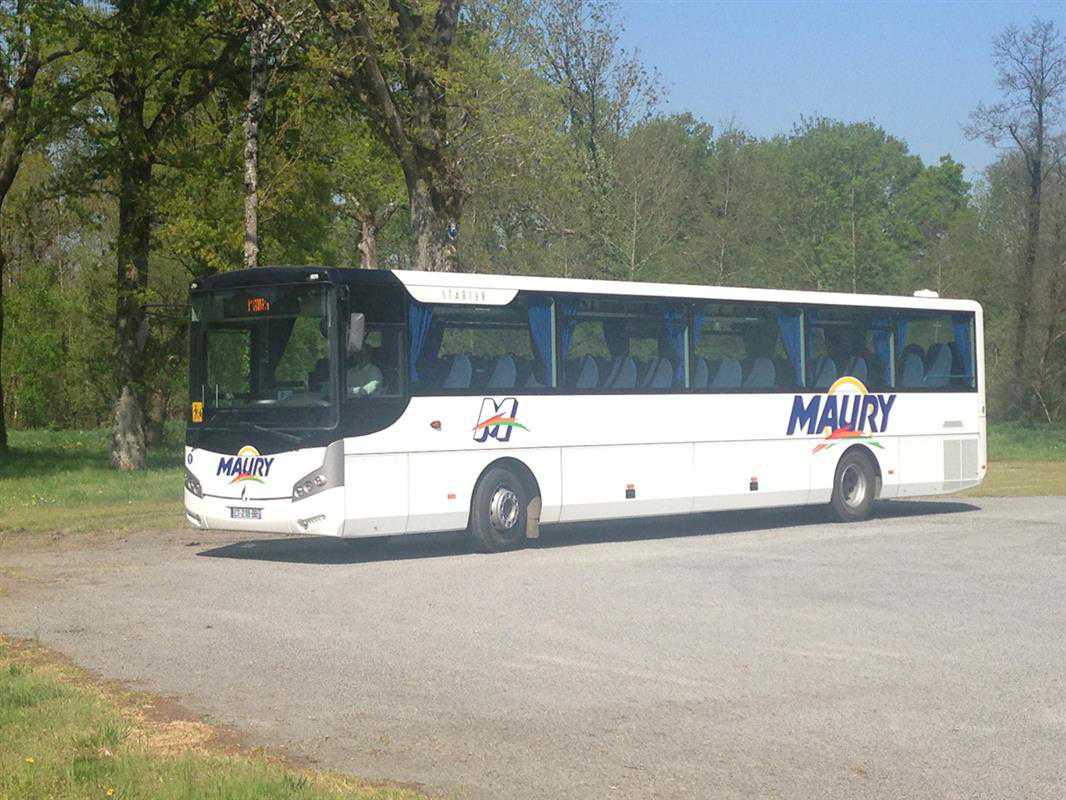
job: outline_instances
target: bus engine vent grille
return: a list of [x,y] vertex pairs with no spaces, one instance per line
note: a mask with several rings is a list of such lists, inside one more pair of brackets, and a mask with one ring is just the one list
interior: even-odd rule
[[978,468],[978,443],[976,439],[955,439],[944,442],[944,481],[973,480],[977,478]]

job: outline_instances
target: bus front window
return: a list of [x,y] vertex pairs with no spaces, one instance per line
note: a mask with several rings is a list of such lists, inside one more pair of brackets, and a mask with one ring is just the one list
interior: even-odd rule
[[280,286],[227,290],[195,296],[192,301],[191,336],[191,399],[204,403],[205,419],[220,410],[248,412],[258,423],[302,427],[327,423],[316,409],[335,408],[337,367],[334,356],[334,315],[331,310],[332,291],[326,285],[307,286]]

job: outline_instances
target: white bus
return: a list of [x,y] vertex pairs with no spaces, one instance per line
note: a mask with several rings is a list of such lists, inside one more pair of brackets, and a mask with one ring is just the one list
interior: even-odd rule
[[190,413],[185,454],[185,507],[190,524],[204,528],[358,537],[466,529],[480,550],[518,548],[544,524],[804,504],[829,504],[842,521],[867,518],[875,499],[947,493],[977,485],[986,471],[982,309],[976,301],[902,297],[490,275],[279,267],[225,273],[194,282],[190,294]]

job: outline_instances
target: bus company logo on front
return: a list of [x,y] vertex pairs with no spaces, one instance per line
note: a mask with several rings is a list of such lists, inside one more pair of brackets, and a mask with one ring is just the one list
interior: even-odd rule
[[485,397],[483,401],[477,423],[473,430],[473,439],[477,442],[485,442],[489,437],[501,442],[508,442],[514,427],[528,432],[528,428],[517,421],[517,413],[518,403],[516,398],[506,398],[498,404],[493,397]]
[[254,446],[246,445],[240,449],[235,457],[221,456],[215,475],[230,477],[230,485],[249,481],[263,483],[268,476],[275,457],[263,457]]
[[824,440],[815,446],[812,453],[831,448],[840,441],[860,440],[869,445],[882,448],[881,444],[870,435],[887,431],[891,411],[896,400],[896,394],[871,394],[861,380],[847,375],[835,381],[825,394],[813,395],[807,402],[802,395],[795,394],[787,430],[787,436],[799,432],[810,434],[825,434]]

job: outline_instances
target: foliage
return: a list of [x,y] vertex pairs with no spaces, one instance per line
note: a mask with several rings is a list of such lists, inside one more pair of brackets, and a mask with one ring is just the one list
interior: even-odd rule
[[[70,68],[98,91],[75,106],[73,115],[28,150],[2,209],[5,334],[2,353],[5,418],[15,427],[87,428],[106,422],[120,382],[116,348],[116,305],[148,320],[143,353],[128,352],[154,426],[185,409],[185,300],[189,279],[241,265],[243,245],[243,152],[249,57],[242,19],[273,8],[288,28],[288,56],[268,63],[273,75],[259,124],[258,236],[262,263],[418,267],[417,252],[441,232],[414,226],[411,189],[443,169],[444,194],[429,204],[438,221],[457,216],[461,223],[449,266],[475,271],[910,294],[919,287],[980,300],[985,307],[990,413],[1064,422],[1066,412],[1066,173],[1061,162],[1046,158],[1042,167],[1042,223],[1036,242],[1031,300],[1022,302],[1031,232],[1032,157],[1015,147],[971,185],[962,165],[947,156],[927,165],[879,124],[805,118],[789,133],[759,139],[735,125],[717,129],[690,114],[660,112],[661,80],[622,46],[612,5],[598,0],[478,0],[462,5],[448,49],[424,27],[437,4],[424,0],[410,6],[424,17],[401,19],[383,3],[366,4],[382,70],[396,82],[405,134],[399,141],[382,133],[389,116],[369,101],[363,68],[344,60],[360,51],[346,12],[360,3],[243,3],[206,1],[160,7],[134,48],[125,49],[110,17],[82,27],[89,49],[72,57]],[[116,65],[145,80],[142,134],[162,113],[168,129],[146,144],[153,165],[139,211],[147,214],[147,255],[132,286],[119,278],[122,220]],[[1026,369],[1020,385],[1015,371],[1019,314],[1027,318]],[[1054,45],[1055,28],[1041,27],[1001,38],[996,54],[1045,32]],[[429,86],[444,93],[432,121],[417,95]],[[1046,149],[1052,155],[1062,140],[1051,116]],[[208,70],[222,52],[234,55],[224,74]],[[429,147],[405,166],[411,146]],[[407,82],[404,69],[426,69]]]

